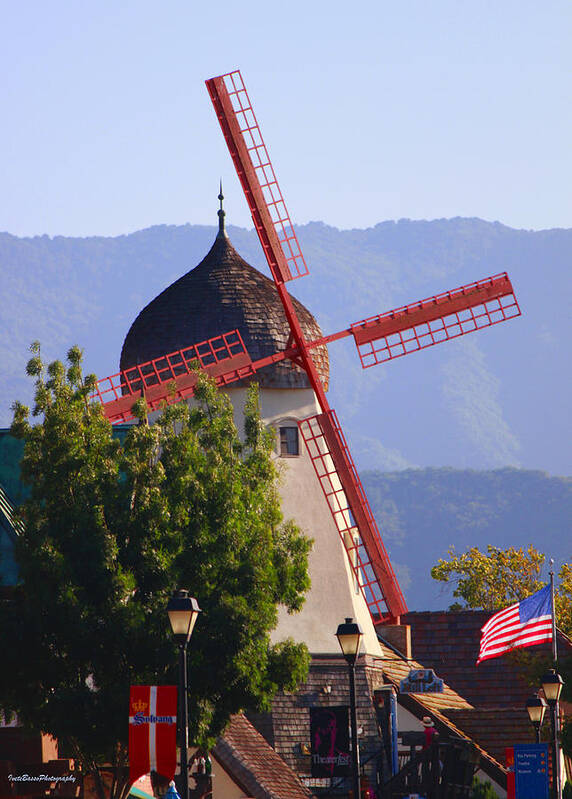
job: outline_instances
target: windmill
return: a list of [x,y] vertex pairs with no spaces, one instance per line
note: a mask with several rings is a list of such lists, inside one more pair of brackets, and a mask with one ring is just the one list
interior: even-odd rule
[[317,400],[320,412],[297,422],[336,528],[347,553],[347,558],[374,623],[397,623],[407,607],[335,412],[330,406],[313,355],[316,348],[352,335],[364,369],[520,315],[520,310],[507,274],[499,274],[351,324],[348,328],[310,341],[305,337],[296,308],[285,284],[309,273],[239,70],[206,80],[207,88],[250,210],[286,318],[289,332],[286,347],[268,356],[252,360],[238,328],[137,365],[99,381],[94,397],[102,403],[105,415],[114,423],[133,420],[132,404],[143,395],[150,410],[191,397],[197,380],[197,364],[222,387],[255,375],[262,368],[288,359],[304,370]]

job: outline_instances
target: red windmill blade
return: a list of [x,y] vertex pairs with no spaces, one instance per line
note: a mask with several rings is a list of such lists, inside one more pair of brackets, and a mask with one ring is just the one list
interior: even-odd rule
[[501,322],[519,316],[521,312],[510,281],[505,272],[379,315],[352,324],[350,328],[364,369],[369,367]]
[[290,219],[251,104],[240,71],[235,71],[206,81],[207,87],[251,212],[255,227],[275,280],[287,281],[307,274],[308,270]]
[[[521,313],[507,274],[503,273],[363,320],[343,330],[306,343],[308,351],[352,334],[364,369],[375,365],[515,317]],[[113,424],[133,420],[132,405],[143,395],[150,410],[156,410],[164,402],[173,403],[192,395],[196,379],[195,365],[199,367],[223,386],[252,375],[261,368],[288,358],[293,360],[299,357],[299,348],[294,346],[256,361],[251,361],[238,329],[135,366],[98,381],[93,397],[103,405],[105,414]]]
[[[306,342],[284,282],[308,272],[240,72],[234,71],[205,81],[246,199],[290,327],[290,343],[295,344],[295,361],[304,367],[323,413],[300,422],[300,429],[338,530],[374,621],[398,618],[408,610],[334,411],[330,408],[310,351],[315,342]],[[346,330],[320,341],[324,342],[352,334],[364,367],[443,341],[520,314],[508,277],[503,275],[357,323]]]
[[520,311],[506,272],[352,324],[347,329],[307,342],[284,282],[308,272],[239,71],[207,80],[209,92],[252,214],[291,331],[286,349],[252,362],[237,329],[100,380],[94,398],[103,404],[104,413],[114,423],[133,419],[132,405],[143,396],[150,410],[192,396],[197,379],[196,366],[212,376],[220,387],[251,375],[262,368],[287,358],[304,367],[322,412],[299,423],[300,430],[351,565],[374,621],[398,620],[407,608],[335,412],[330,408],[311,353],[315,347],[352,335],[364,368],[518,316]]
[[134,420],[133,405],[143,396],[149,409],[156,410],[165,403],[171,404],[192,395],[197,381],[196,366],[215,379],[218,385],[225,385],[253,374],[252,362],[246,350],[239,331],[235,330],[132,367],[98,381],[92,399],[101,403],[106,417],[114,424]]
[[[297,256],[287,258],[293,231],[292,223],[285,207],[263,139],[240,73],[236,71],[205,81],[238,176],[241,183],[290,328],[290,340],[296,347],[296,361],[304,367],[323,413],[313,420],[321,435],[314,438],[313,445],[320,441],[319,452],[312,460],[356,577],[374,620],[396,619],[408,609],[390,562],[389,558],[339,427],[329,406],[322,384],[285,283],[293,277],[288,262],[299,263]],[[327,480],[319,473],[324,467],[330,476]],[[341,489],[329,491],[333,480]],[[296,254],[300,251],[296,238]],[[311,446],[305,437],[312,456]],[[304,436],[303,422],[300,428]],[[277,224],[281,231],[276,233]]]

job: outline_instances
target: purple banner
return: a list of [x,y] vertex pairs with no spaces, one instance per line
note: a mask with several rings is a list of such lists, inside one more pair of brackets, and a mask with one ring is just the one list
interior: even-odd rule
[[311,756],[311,775],[316,778],[348,776],[351,772],[351,761],[349,735],[349,711],[347,706],[341,707],[316,707],[310,708]]

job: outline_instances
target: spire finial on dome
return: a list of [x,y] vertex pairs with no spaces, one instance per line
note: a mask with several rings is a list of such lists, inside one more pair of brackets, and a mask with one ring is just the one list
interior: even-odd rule
[[222,179],[220,179],[220,188],[218,198],[220,202],[220,207],[217,213],[219,220],[219,231],[217,237],[226,236],[225,225],[225,212],[223,209],[223,203],[224,197],[222,187]]

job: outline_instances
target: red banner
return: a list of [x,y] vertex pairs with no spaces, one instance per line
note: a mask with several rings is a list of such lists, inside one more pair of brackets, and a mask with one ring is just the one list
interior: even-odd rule
[[177,741],[177,686],[131,686],[130,693],[129,728],[129,747],[130,779],[132,783],[142,775],[155,771],[170,780],[173,779],[177,763],[176,745]]
[[515,770],[514,747],[505,747],[505,763],[507,770],[507,799],[515,799]]

